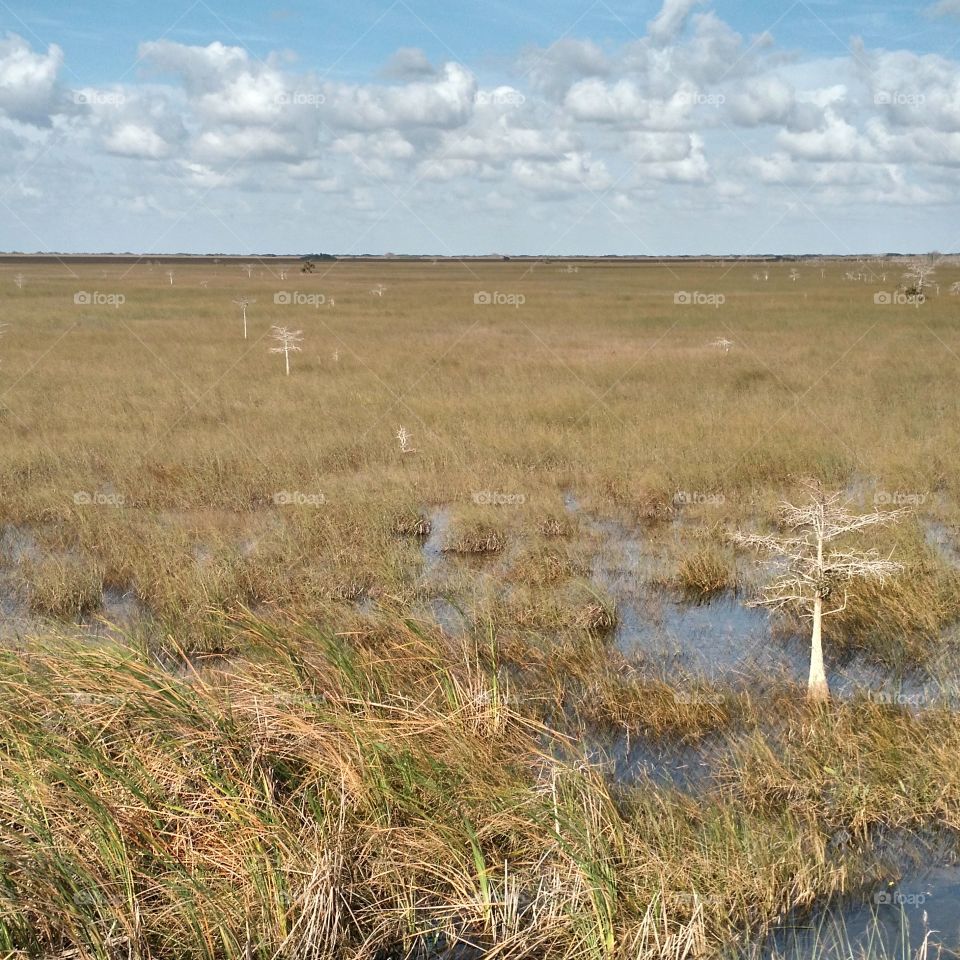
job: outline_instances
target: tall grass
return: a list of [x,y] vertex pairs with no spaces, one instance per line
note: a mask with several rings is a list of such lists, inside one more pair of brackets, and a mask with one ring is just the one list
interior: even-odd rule
[[829,832],[840,826],[864,837],[874,824],[953,824],[960,818],[960,781],[942,768],[960,744],[937,713],[908,716],[865,702],[816,713],[795,694],[787,728],[765,735],[757,724],[768,708],[745,702],[738,716],[753,732],[713,787],[700,795],[611,782],[525,703],[523,677],[508,679],[496,644],[472,643],[397,620],[371,636],[338,636],[301,623],[257,618],[245,612],[224,625],[248,654],[214,669],[169,668],[126,648],[58,643],[0,657],[0,944],[7,952],[101,957],[360,956],[439,955],[454,943],[471,944],[509,956],[693,956],[763,930],[787,909],[810,904],[856,883],[855,870],[828,855]]

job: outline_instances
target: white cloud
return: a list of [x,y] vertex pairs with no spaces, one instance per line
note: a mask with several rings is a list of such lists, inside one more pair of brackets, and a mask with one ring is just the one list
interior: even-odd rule
[[702,4],[705,0],[664,0],[662,7],[655,18],[648,23],[648,34],[655,43],[664,44],[675,39],[682,30],[692,10],[697,6]]
[[588,79],[576,83],[567,94],[565,105],[575,119],[582,121],[615,124],[620,126],[662,130],[684,129],[689,124],[698,91],[690,84],[682,83],[668,99],[652,98],[631,79],[621,79],[611,84],[599,79]]
[[[228,212],[235,230],[248,214],[261,232],[274,215],[276,196],[307,225],[321,215],[338,229],[361,223],[375,246],[389,229],[413,237],[408,208],[462,242],[497,250],[502,235],[535,239],[550,219],[628,211],[689,231],[672,212],[677,205],[706,225],[721,207],[759,219],[785,209],[829,212],[837,204],[953,204],[960,181],[960,62],[945,56],[853,46],[849,54],[818,58],[778,48],[768,34],[747,40],[697,0],[665,0],[645,36],[620,45],[570,37],[543,49],[525,49],[512,64],[478,61],[482,85],[468,64],[452,62],[434,68],[422,49],[404,46],[388,58],[378,80],[319,76],[278,52],[259,61],[238,45],[147,41],[139,47],[147,73],[112,87],[63,88],[63,53],[56,45],[40,52],[13,34],[0,41],[0,150],[8,161],[3,184],[31,216],[60,232],[63,206],[100,214],[103,180],[116,184],[111,215],[163,216],[197,197]],[[717,242],[735,243],[726,224],[716,227]],[[593,236],[603,249],[608,235],[596,224]],[[277,232],[300,229],[288,216]],[[765,235],[762,222],[743,235]],[[404,247],[384,239],[380,249]]]
[[762,125],[783,125],[788,122],[796,106],[796,95],[792,86],[775,74],[747,80],[739,91],[735,92],[730,99],[730,115],[735,122],[741,125],[750,127]]
[[35,53],[24,38],[9,32],[4,39],[0,39],[0,112],[14,119],[36,124],[47,124],[52,114],[62,111],[64,105],[58,85],[58,77],[63,61],[63,51],[58,45],[52,43],[45,54]]
[[107,135],[104,141],[104,145],[108,152],[123,156],[147,159],[158,159],[169,155],[169,145],[151,128],[131,123],[118,126]]
[[586,77],[605,76],[611,68],[610,62],[599,46],[590,41],[565,38],[544,49],[528,49],[520,58],[518,66],[522,74],[528,81],[533,90],[553,100],[560,100],[573,83]]
[[925,11],[928,15],[936,17],[953,15],[960,16],[960,0],[938,0],[938,2],[926,8]]
[[639,133],[631,136],[631,158],[638,163],[636,178],[641,182],[650,180],[679,183],[708,183],[711,178],[710,166],[705,155],[703,138],[696,134]]
[[469,118],[474,106],[476,83],[471,73],[458,63],[446,63],[436,79],[393,86],[330,84],[325,88],[326,100],[321,110],[324,119],[338,127],[357,130],[398,129],[413,127],[449,128],[462,124]]
[[782,130],[777,134],[777,143],[794,157],[812,161],[826,161],[845,162],[864,159],[875,159],[875,154],[868,141],[857,128],[842,119],[833,109],[829,108],[824,112],[824,125],[818,129],[802,132]]
[[389,59],[383,70],[383,75],[391,79],[405,81],[424,78],[432,76],[437,72],[422,49],[410,47],[398,48]]
[[518,159],[511,166],[511,178],[524,189],[535,193],[551,195],[565,195],[575,192],[596,192],[606,190],[613,182],[603,161],[593,158],[589,154],[573,151],[554,161]]

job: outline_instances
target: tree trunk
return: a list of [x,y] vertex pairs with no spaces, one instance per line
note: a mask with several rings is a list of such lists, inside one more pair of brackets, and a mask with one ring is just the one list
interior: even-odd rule
[[807,699],[821,701],[829,699],[829,689],[824,667],[822,643],[822,598],[818,595],[814,601],[813,622],[810,666]]

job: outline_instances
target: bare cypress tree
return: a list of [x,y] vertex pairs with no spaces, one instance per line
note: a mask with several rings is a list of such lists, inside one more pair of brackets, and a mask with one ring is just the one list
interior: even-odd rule
[[903,279],[909,282],[917,294],[923,294],[926,286],[931,277],[935,274],[936,264],[928,259],[921,259],[911,263],[907,270],[903,275]]
[[233,301],[232,302],[241,308],[242,312],[244,335],[244,339],[248,339],[247,322],[247,307],[257,301],[254,299],[243,296],[238,299]]
[[394,437],[398,440],[401,452],[405,454],[410,453],[414,453],[417,451],[411,445],[412,439],[412,435],[407,431],[405,427],[401,425]]
[[301,352],[299,344],[303,340],[302,331],[291,331],[286,328],[274,325],[272,329],[272,338],[279,342],[280,346],[270,348],[270,353],[283,353],[285,358],[286,375],[290,376],[290,352]]
[[[799,610],[812,624],[808,698],[814,700],[829,699],[829,689],[824,667],[822,640],[822,618],[845,610],[851,584],[858,580],[884,581],[901,570],[903,566],[871,549],[861,553],[829,546],[866,527],[898,522],[907,511],[899,510],[856,515],[848,511],[849,501],[843,501],[839,492],[826,496],[819,481],[805,481],[811,492],[809,503],[799,506],[784,502],[781,506],[781,526],[786,532],[781,536],[736,533],[733,538],[735,543],[757,549],[768,555],[768,563],[775,575],[751,605]],[[831,609],[825,609],[825,604],[840,589],[844,597]]]

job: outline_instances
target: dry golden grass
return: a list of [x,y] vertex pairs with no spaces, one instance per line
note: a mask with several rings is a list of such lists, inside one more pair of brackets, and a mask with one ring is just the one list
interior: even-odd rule
[[[828,839],[841,828],[868,844],[876,827],[960,827],[960,748],[952,716],[926,699],[914,712],[861,700],[810,709],[796,688],[682,680],[615,649],[624,594],[656,599],[753,588],[759,571],[725,539],[731,529],[771,529],[778,507],[811,474],[870,508],[913,501],[914,515],[867,544],[903,560],[905,572],[881,590],[861,591],[826,629],[827,658],[860,654],[887,666],[942,663],[960,607],[960,577],[949,533],[960,528],[960,333],[948,295],[916,308],[874,305],[875,286],[843,282],[844,265],[826,263],[827,279],[788,280],[789,264],[773,265],[769,283],[752,282],[752,265],[591,263],[569,276],[519,263],[335,262],[279,282],[268,263],[249,279],[233,263],[179,265],[173,287],[158,266],[19,264],[28,281],[19,291],[0,268],[0,309],[10,331],[0,343],[0,602],[74,637],[19,638],[0,658],[0,954],[117,957],[435,956],[466,939],[510,957],[695,957],[740,941],[786,911],[867,882],[867,866],[832,857]],[[724,744],[716,778],[695,795],[652,783],[617,783],[585,756],[585,733],[606,743]],[[96,614],[104,596],[130,593],[144,617],[125,648],[75,639],[74,621]],[[304,329],[289,379],[266,341],[272,323]],[[335,297],[335,308],[274,303],[278,289]],[[724,293],[722,308],[674,305],[677,290]],[[524,293],[520,308],[474,305],[478,290]],[[124,294],[120,308],[74,305],[76,290]],[[252,296],[247,341],[233,299]],[[945,265],[939,281],[945,291],[960,271]],[[728,354],[709,345],[719,335],[735,341]],[[395,434],[403,426],[414,452],[402,452]]]
[[[448,547],[477,555],[533,549],[540,538],[579,538],[563,497],[570,490],[595,516],[620,515],[642,533],[676,520],[687,529],[740,526],[772,518],[778,498],[791,495],[797,477],[811,474],[868,498],[904,493],[921,498],[917,519],[959,522],[956,354],[960,349],[950,296],[934,297],[920,309],[873,304],[874,286],[842,281],[846,265],[827,264],[827,280],[788,281],[788,265],[773,266],[769,283],[754,283],[751,264],[624,264],[595,261],[568,277],[522,263],[327,263],[305,276],[294,265],[286,282],[269,261],[249,278],[231,262],[179,266],[174,287],[156,266],[40,265],[17,266],[29,279],[22,290],[0,282],[0,305],[10,328],[0,347],[0,520],[36,537],[44,554],[69,555],[119,589],[132,589],[164,628],[201,647],[216,633],[200,611],[246,601],[308,611],[326,599],[408,591],[417,580],[416,541],[437,504],[452,510]],[[708,594],[726,582],[715,550],[688,537],[669,555],[667,576]],[[90,603],[72,565],[63,562],[61,587],[35,567],[37,606],[65,612]],[[273,322],[304,328],[304,349],[287,379],[265,340]],[[941,623],[956,613],[946,571],[926,566],[910,581],[920,597],[946,597]],[[335,297],[335,308],[274,304],[274,292],[284,289]],[[522,291],[520,308],[474,305],[476,290]],[[674,305],[678,289],[724,293],[720,308]],[[124,294],[120,307],[74,305],[77,290]],[[234,297],[253,296],[245,342]],[[402,454],[394,435],[403,424],[417,453]],[[728,354],[709,345],[721,333],[735,342]],[[368,294],[378,281],[388,286],[383,299]],[[871,598],[871,607],[886,618],[884,598]]]
[[[227,626],[244,641],[247,659],[200,672],[186,668],[180,676],[122,648],[69,644],[0,655],[0,719],[5,736],[0,778],[0,943],[7,955],[167,957],[441,955],[448,946],[474,944],[508,956],[672,958],[679,942],[713,954],[751,931],[759,934],[785,910],[869,881],[870,866],[831,858],[830,835],[841,828],[864,838],[874,825],[958,825],[960,785],[951,764],[960,748],[953,726],[935,711],[914,716],[865,701],[828,710],[793,699],[718,698],[709,688],[690,689],[682,699],[667,686],[639,685],[630,696],[593,687],[672,735],[683,729],[698,736],[739,719],[750,731],[722,768],[717,785],[697,797],[643,783],[617,787],[576,754],[576,745],[541,724],[497,662],[499,653],[391,622],[371,636],[337,637],[303,623],[267,622],[244,613]],[[756,719],[777,709],[781,715],[780,732],[765,734]]]

